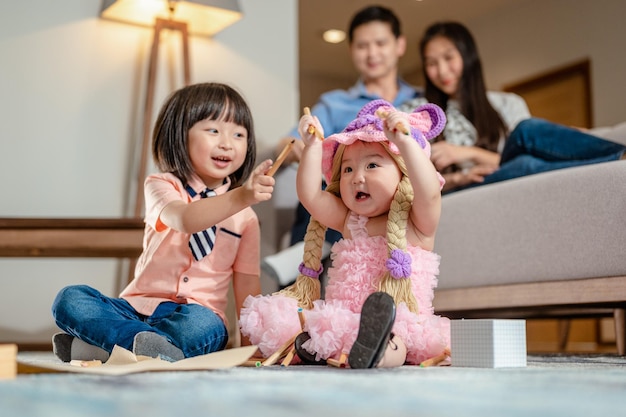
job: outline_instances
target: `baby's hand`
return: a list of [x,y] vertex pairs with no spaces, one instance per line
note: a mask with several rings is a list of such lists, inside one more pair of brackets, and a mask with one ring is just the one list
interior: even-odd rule
[[318,136],[323,137],[324,133],[323,129],[317,117],[315,116],[305,114],[301,118],[298,127],[298,131],[302,139],[303,143],[307,146],[315,142]]
[[395,110],[393,110],[386,113],[384,117],[384,130],[386,136],[391,143],[398,145],[400,141],[406,140],[407,138],[411,138],[410,133],[410,126],[408,122],[406,114]]
[[244,183],[242,187],[244,191],[248,205],[252,205],[260,202],[269,200],[272,196],[274,188],[275,181],[273,177],[266,174],[269,169],[272,165],[272,159],[267,159],[258,165],[253,171],[248,180]]

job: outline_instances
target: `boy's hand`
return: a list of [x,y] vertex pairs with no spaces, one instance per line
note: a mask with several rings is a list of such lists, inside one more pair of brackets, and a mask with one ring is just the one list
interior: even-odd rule
[[250,205],[269,200],[272,196],[274,188],[275,181],[273,177],[266,174],[269,169],[272,165],[272,159],[267,159],[258,165],[253,171],[249,178],[242,186],[246,195],[246,199]]

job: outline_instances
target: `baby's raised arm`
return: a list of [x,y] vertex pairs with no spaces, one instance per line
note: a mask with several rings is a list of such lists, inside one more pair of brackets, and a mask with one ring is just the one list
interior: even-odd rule
[[[410,126],[405,113],[392,110],[385,115],[385,133],[390,142],[397,146],[406,164],[408,173],[414,192],[414,196],[410,219],[420,233],[427,237],[434,237],[439,221],[441,209],[441,195],[439,179],[435,168],[427,154],[416,139],[404,132],[410,132]],[[426,146],[430,146],[427,142]]]
[[305,145],[298,169],[296,181],[297,192],[299,200],[311,215],[322,224],[335,230],[342,231],[344,221],[347,213],[347,209],[339,197],[322,190],[322,148],[324,131],[318,119],[314,116],[304,114],[300,120],[298,130]]

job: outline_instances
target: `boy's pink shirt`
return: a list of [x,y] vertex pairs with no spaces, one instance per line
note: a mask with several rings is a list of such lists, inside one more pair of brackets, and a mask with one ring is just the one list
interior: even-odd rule
[[[191,198],[181,181],[171,173],[152,174],[147,178],[145,184],[146,207],[143,252],[137,262],[134,279],[122,292],[120,296],[129,302],[139,313],[150,316],[161,302],[170,301],[181,303],[197,303],[209,308],[218,314],[226,324],[227,293],[234,272],[255,275],[260,275],[260,228],[256,213],[249,207],[217,224],[216,242],[212,252],[199,261],[195,261],[188,245],[190,235],[176,231],[165,226],[159,219],[160,213],[166,205],[175,200],[189,202],[200,199],[199,195]],[[193,177],[189,184],[197,193],[203,191],[206,187],[198,177]],[[214,190],[219,195],[225,193],[228,189],[230,182]]]

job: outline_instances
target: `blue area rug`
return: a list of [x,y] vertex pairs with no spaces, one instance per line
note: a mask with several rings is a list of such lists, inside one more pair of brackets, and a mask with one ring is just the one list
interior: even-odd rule
[[391,369],[356,370],[297,365],[286,367],[245,368],[241,367],[215,371],[169,372],[143,373],[117,377],[64,373],[60,374],[20,374],[16,379],[0,381],[0,403],[2,417],[15,416],[96,417],[103,416],[180,417],[197,416],[271,416],[275,417],[330,416],[466,416],[525,416],[607,416],[622,415],[626,410],[626,358],[611,356],[528,356],[528,367],[495,369],[444,367],[421,368],[410,366]]

